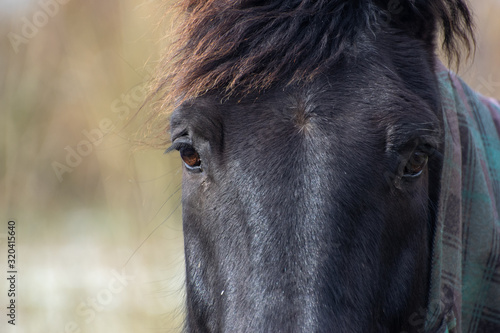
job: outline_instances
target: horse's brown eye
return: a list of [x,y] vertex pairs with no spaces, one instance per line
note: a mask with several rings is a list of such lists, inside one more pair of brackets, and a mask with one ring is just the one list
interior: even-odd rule
[[189,170],[199,170],[201,166],[201,161],[200,157],[198,153],[193,147],[189,146],[184,146],[179,149],[180,155],[186,166]]
[[416,151],[418,152],[414,152],[410,159],[407,163],[404,170],[404,177],[418,177],[423,171],[427,163],[428,159],[428,154],[420,151]]

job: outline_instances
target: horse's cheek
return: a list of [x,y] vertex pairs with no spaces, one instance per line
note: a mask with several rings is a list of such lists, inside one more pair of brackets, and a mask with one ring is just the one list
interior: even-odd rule
[[201,173],[193,173],[184,169],[182,179],[182,200],[183,210],[187,210],[186,208],[192,209],[196,211],[200,209],[204,203],[204,199],[209,191],[209,186],[210,182],[205,174]]

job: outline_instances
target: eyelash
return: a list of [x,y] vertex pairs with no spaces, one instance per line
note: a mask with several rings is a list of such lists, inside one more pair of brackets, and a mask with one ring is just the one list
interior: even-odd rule
[[202,162],[198,152],[196,150],[191,143],[179,141],[175,142],[175,140],[172,145],[166,151],[166,153],[175,150],[179,151],[179,152],[183,161],[184,165],[188,171],[196,173],[203,171],[201,166]]
[[428,160],[434,155],[435,149],[429,146],[421,146],[413,151],[404,168],[404,172],[403,177],[407,179],[418,178],[422,173],[425,168],[428,164]]

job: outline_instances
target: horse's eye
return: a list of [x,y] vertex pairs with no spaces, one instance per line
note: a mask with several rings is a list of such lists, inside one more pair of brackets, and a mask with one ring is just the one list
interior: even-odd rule
[[198,153],[192,146],[188,145],[184,145],[179,149],[180,155],[187,169],[191,171],[201,171],[201,161],[200,157]]
[[192,172],[202,172],[201,164],[202,164],[199,154],[193,146],[190,139],[186,137],[181,137],[174,140],[172,145],[164,153],[168,153],[174,150],[178,150],[186,168],[187,169]]
[[412,155],[405,167],[403,176],[412,178],[417,177],[421,175],[427,163],[428,159],[428,154],[424,152],[419,151],[415,151]]

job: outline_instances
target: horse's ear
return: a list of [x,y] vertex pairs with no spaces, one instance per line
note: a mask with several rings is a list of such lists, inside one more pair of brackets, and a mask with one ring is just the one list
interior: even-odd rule
[[442,43],[442,47],[446,53],[450,60],[459,60],[460,49],[464,47],[469,54],[474,47],[475,43],[473,31],[473,22],[472,15],[465,0],[375,0],[374,2],[382,9],[385,16],[386,23],[394,27],[406,31],[413,37],[424,41],[429,48],[434,49],[438,33],[441,33]]

